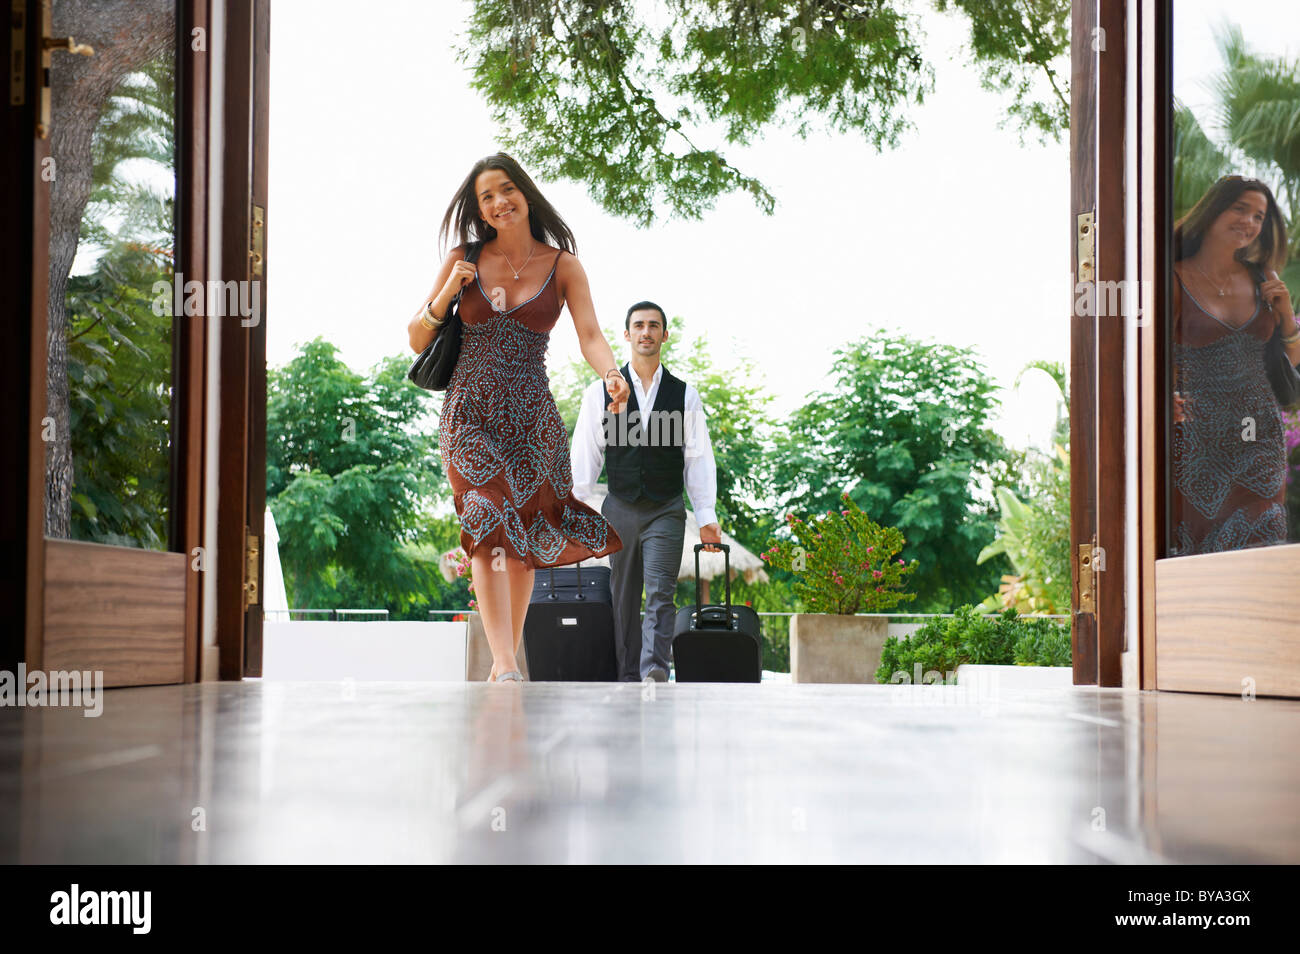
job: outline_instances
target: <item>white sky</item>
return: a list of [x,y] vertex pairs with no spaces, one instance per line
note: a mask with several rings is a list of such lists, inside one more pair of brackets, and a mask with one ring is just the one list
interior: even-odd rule
[[[730,162],[762,180],[779,201],[774,216],[763,216],[746,196],[727,196],[700,222],[666,221],[643,231],[598,209],[579,184],[535,179],[574,230],[602,326],[620,329],[627,305],[648,297],[711,338],[719,364],[740,353],[756,361],[783,414],[825,385],[833,350],[879,326],[978,349],[996,381],[1009,388],[1019,368],[1034,358],[1068,362],[1070,212],[1068,142],[1041,146],[999,126],[1009,99],[983,90],[959,49],[965,34],[964,18],[936,15],[922,2],[926,55],[936,68],[936,92],[908,114],[916,126],[899,149],[878,156],[863,142],[834,133],[803,141],[778,128],[749,150],[716,143]],[[375,0],[364,21],[385,28],[358,30],[355,4],[332,0],[278,0],[272,11],[268,229],[268,364],[290,361],[298,344],[319,334],[339,347],[342,359],[360,372],[390,353],[411,357],[405,325],[430,289],[440,261],[436,231],[452,195],[473,161],[500,148],[485,106],[467,86],[468,71],[454,60],[451,30],[468,17],[470,5],[452,0]],[[1000,430],[1012,443],[1045,442],[1054,420],[1054,386],[1032,373],[1017,393],[1005,392]],[[1231,4],[1251,41],[1297,35],[1294,3]],[[567,309],[550,339],[552,360],[579,352]],[[1218,60],[1207,32],[1199,59],[1212,65]],[[1177,0],[1196,11],[1224,5]],[[1269,9],[1257,18],[1242,15],[1251,6]],[[849,276],[866,290],[846,293]]]
[[1300,49],[1300,3],[1291,0],[1175,0],[1174,67],[1175,96],[1190,107],[1211,138],[1215,138],[1217,127],[1214,116],[1212,93],[1206,82],[1220,69],[1222,61],[1212,32],[1225,21],[1238,24],[1248,45],[1259,54],[1294,59]]

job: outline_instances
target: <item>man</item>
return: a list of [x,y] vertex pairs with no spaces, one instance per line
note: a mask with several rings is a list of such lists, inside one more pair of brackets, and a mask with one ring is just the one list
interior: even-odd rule
[[[609,492],[600,510],[620,536],[624,548],[610,556],[616,653],[621,681],[667,680],[675,613],[674,594],[683,551],[686,513],[682,498],[683,490],[689,495],[703,544],[721,543],[721,532],[716,516],[716,467],[699,394],[695,388],[672,375],[660,362],[659,354],[668,334],[666,316],[659,306],[646,300],[630,306],[625,321],[625,339],[631,345],[632,359],[620,369],[633,390],[622,413],[611,415],[604,382],[594,382],[584,393],[571,451],[574,494],[586,502],[592,498],[603,464],[607,467]],[[645,596],[644,621],[639,617],[643,588]]]

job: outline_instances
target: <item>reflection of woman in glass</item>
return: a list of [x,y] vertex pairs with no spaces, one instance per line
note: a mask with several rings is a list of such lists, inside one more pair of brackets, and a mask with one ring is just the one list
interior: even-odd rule
[[1265,371],[1264,348],[1276,330],[1293,365],[1300,361],[1300,336],[1287,289],[1278,277],[1286,257],[1286,225],[1270,190],[1258,180],[1231,176],[1219,180],[1177,224],[1174,231],[1174,360],[1173,499],[1171,556],[1286,543],[1285,446],[1280,410]]

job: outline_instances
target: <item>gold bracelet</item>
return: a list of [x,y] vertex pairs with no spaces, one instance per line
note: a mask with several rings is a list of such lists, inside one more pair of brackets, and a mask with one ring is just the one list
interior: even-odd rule
[[421,324],[426,328],[430,330],[438,330],[445,322],[445,318],[440,319],[433,315],[432,308],[432,302],[428,302],[420,317]]
[[1300,322],[1293,318],[1293,324],[1296,330],[1290,336],[1282,336],[1281,340],[1284,345],[1290,345],[1300,341]]

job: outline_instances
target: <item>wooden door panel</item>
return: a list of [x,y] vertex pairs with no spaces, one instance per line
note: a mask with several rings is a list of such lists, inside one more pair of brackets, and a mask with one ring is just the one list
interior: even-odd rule
[[185,680],[188,563],[185,554],[108,546],[87,542],[45,538],[44,648],[41,669],[69,671],[103,671],[104,687],[177,683]]
[[1156,565],[1157,687],[1161,689],[1238,694],[1248,689],[1259,695],[1300,696],[1300,610],[1295,601],[1296,580],[1300,575],[1300,543],[1159,560]]

